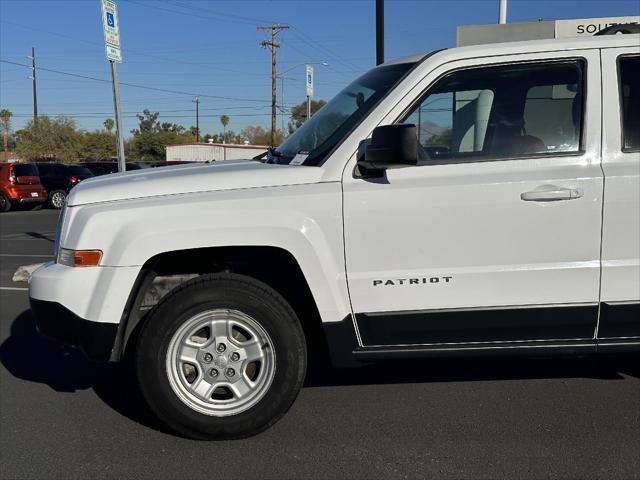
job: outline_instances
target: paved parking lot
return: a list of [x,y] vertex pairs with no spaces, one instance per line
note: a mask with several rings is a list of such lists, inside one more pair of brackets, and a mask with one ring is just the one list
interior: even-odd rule
[[231,442],[195,442],[167,434],[148,413],[126,371],[119,366],[91,364],[76,353],[38,336],[29,312],[26,285],[10,281],[16,266],[49,260],[58,212],[44,210],[33,212],[11,212],[0,216],[0,477],[4,478],[258,478],[536,478],[559,477],[584,478],[640,478],[640,359],[524,359],[444,360],[395,364],[345,371],[328,369],[311,377],[291,411],[272,429],[254,438]]

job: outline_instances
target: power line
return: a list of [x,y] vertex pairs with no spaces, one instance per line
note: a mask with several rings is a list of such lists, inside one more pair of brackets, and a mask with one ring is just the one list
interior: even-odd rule
[[353,71],[361,71],[355,65],[345,61],[339,56],[316,41],[312,39],[309,35],[303,32],[297,27],[293,26],[293,32],[300,40],[308,45],[313,48],[320,51],[325,55],[329,56],[340,63],[344,66]]
[[[211,19],[215,20],[235,23],[255,26],[261,21],[247,21],[236,19],[236,20],[208,14],[197,14],[190,12],[186,12],[178,10],[170,9],[163,7],[155,5],[150,5],[145,3],[132,0],[123,0],[129,3],[151,9],[187,16],[194,18],[205,19]],[[200,8],[201,12],[204,10]]]
[[[254,76],[263,77],[267,75],[250,72],[246,72],[233,69],[221,68],[214,62],[195,62],[178,59],[173,59],[142,52],[137,49],[127,48],[121,50],[129,55],[139,56],[161,60],[161,64],[170,63],[177,63],[186,65],[190,65],[207,68],[215,67],[217,71],[244,75],[245,76]],[[43,29],[20,24],[15,22],[1,20],[0,23],[12,25],[29,30],[40,32],[60,37],[95,46],[103,47],[102,43],[95,42],[80,38]]]
[[[40,116],[77,118],[80,119],[104,119],[106,115],[95,114],[91,115],[73,114],[60,114],[40,113]],[[229,116],[236,117],[269,117],[271,113],[262,113],[240,114],[233,113]],[[30,113],[12,113],[12,117],[19,118],[28,118],[33,115]],[[188,118],[193,119],[193,115],[167,115],[166,118]],[[218,118],[220,114],[200,114],[200,118]],[[137,118],[137,113],[135,114],[124,114],[121,116],[128,118]],[[113,115],[111,111],[108,115]]]
[[[120,82],[121,85],[129,86],[130,87],[180,95],[197,96],[222,100],[227,100],[247,102],[268,103],[268,102],[264,100],[233,97],[221,96],[175,90],[166,89],[124,82]],[[79,74],[52,69],[49,68],[37,67],[36,70],[45,71],[63,75],[106,83],[111,83],[110,80]],[[0,59],[0,62],[29,68],[33,68],[29,65],[23,64],[2,59]]]
[[[277,23],[272,20],[263,19],[259,19],[237,15],[226,12],[216,11],[209,9],[203,8],[202,6],[198,6],[197,9],[203,11],[209,12],[213,15],[221,16],[225,21],[229,18],[235,18],[252,22],[255,24],[259,24],[270,23],[270,24]],[[169,3],[185,5],[185,2],[177,1],[173,1]],[[187,8],[192,9],[192,6],[186,6],[182,8]]]

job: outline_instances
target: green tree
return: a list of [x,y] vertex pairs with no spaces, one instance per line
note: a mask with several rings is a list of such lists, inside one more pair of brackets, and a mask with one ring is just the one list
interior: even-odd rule
[[187,133],[192,137],[194,142],[195,142],[197,138],[198,128],[197,130],[196,126],[192,126],[187,129]]
[[[307,105],[306,101],[305,101],[291,108],[291,122],[289,122],[288,127],[289,133],[291,133],[301,126],[307,118]],[[319,100],[311,100],[310,110],[312,116],[325,105],[327,102],[321,99]]]
[[70,162],[75,161],[79,158],[82,146],[82,136],[76,129],[75,123],[72,119],[65,117],[52,118],[45,116],[41,116],[34,120],[30,120],[24,128],[16,132],[17,142],[16,150],[21,157],[28,160],[37,160],[46,158]]
[[88,159],[105,160],[117,156],[116,145],[116,136],[108,131],[96,131],[92,132],[83,132],[82,137],[82,141],[81,154],[82,158]]
[[8,159],[8,145],[9,141],[10,121],[12,114],[9,110],[3,108],[0,112],[0,122],[2,123],[3,133],[4,158],[6,162]]
[[[270,130],[269,132],[263,126],[247,126],[239,134],[240,142],[247,140],[250,144],[257,145],[269,145],[271,140]],[[278,130],[276,133],[276,145],[279,145],[284,139],[284,132]]]
[[139,125],[137,129],[132,130],[133,138],[126,144],[127,154],[130,158],[142,161],[161,161],[166,158],[165,147],[170,144],[178,144],[192,142],[193,138],[190,133],[186,131],[184,127],[178,124],[167,122],[158,122],[159,112],[155,112],[145,109],[142,113],[137,115]]
[[112,131],[114,127],[115,124],[113,119],[109,118],[107,118],[103,123],[104,126],[108,133],[112,133]]
[[227,134],[226,129],[230,121],[230,117],[226,115],[222,115],[220,118],[220,121],[223,126],[223,143],[225,142],[227,137],[226,132]]

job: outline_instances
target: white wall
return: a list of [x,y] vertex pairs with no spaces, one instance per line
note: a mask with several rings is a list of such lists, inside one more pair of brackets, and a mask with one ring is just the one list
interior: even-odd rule
[[166,161],[196,161],[200,162],[211,161],[217,161],[241,159],[250,159],[266,151],[267,146],[241,145],[203,144],[186,144],[182,145],[168,145],[166,148]]

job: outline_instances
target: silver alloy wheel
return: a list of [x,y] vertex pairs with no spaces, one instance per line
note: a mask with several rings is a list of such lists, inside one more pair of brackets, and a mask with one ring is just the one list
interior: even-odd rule
[[54,192],[51,196],[51,204],[57,209],[59,209],[63,207],[65,200],[66,196],[64,193],[57,191],[58,192]]
[[169,343],[166,359],[166,371],[172,389],[181,401],[194,410],[206,415],[217,416],[235,415],[249,409],[262,399],[270,387],[274,377],[276,364],[273,344],[266,330],[251,317],[237,310],[216,309],[203,312],[187,320],[175,333]]

